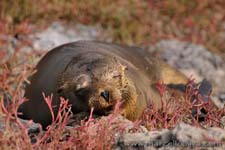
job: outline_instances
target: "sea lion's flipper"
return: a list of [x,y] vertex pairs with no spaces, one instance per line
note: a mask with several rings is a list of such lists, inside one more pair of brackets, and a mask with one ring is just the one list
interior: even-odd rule
[[184,93],[186,89],[186,84],[175,84],[171,83],[166,85],[167,87],[167,88],[179,91]]
[[[210,99],[210,95],[212,91],[212,86],[210,82],[208,80],[204,79],[203,79],[199,86],[198,90],[198,94],[197,96],[199,96],[199,94],[203,104],[208,102]],[[193,107],[192,110],[192,114],[194,117],[198,117],[200,121],[205,119],[205,115],[207,114],[207,111],[203,108],[202,107],[198,113],[197,109],[198,109],[197,107]],[[196,101],[195,103],[197,104],[198,102],[198,100],[196,100],[197,98],[195,95],[193,98],[193,101]]]
[[198,91],[201,96],[204,103],[208,101],[209,97],[210,93],[211,95],[212,89],[212,84],[207,80],[205,79],[204,78],[200,84]]

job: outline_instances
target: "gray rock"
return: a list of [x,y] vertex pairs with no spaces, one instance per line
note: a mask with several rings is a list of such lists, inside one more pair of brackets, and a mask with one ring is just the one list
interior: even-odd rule
[[209,51],[202,46],[187,42],[183,42],[175,40],[163,40],[159,42],[154,46],[149,48],[150,51],[159,53],[160,57],[161,57],[171,65],[180,70],[189,77],[191,76],[196,79],[197,82],[205,78],[211,82],[214,86],[213,90],[217,94],[225,91],[225,60],[220,56]]
[[119,143],[118,144],[121,149],[137,149],[135,148],[142,149],[146,149],[160,147],[169,143],[171,139],[172,134],[171,133],[168,129],[165,129],[161,131],[150,131],[146,133],[127,133],[122,136]]
[[27,128],[28,135],[29,134],[35,134],[40,132],[41,130],[42,132],[42,128],[40,124],[38,123],[34,123],[32,120],[31,122],[27,120],[21,119],[19,117],[19,119]]
[[79,24],[72,27],[73,26],[66,26],[58,22],[55,22],[52,24],[46,29],[40,32],[38,32],[30,36],[33,42],[32,43],[34,49],[41,50],[48,50],[52,48],[66,43],[75,41],[80,40],[93,40],[100,36],[100,28],[96,27],[87,26],[81,25]]
[[[25,120],[18,118],[21,123],[26,127],[26,130],[28,134],[33,133],[39,133],[42,129],[41,125],[37,123],[35,123],[32,121]],[[5,119],[4,117],[0,117],[0,131],[4,131],[5,125]],[[15,122],[11,122],[13,123],[9,125],[13,128],[13,127],[16,123],[17,125],[19,124]]]
[[170,130],[166,129],[164,129],[160,131],[150,131],[147,133],[125,133],[120,139],[118,143],[116,143],[117,145],[116,149],[127,149],[131,150],[142,149],[158,149],[162,150],[169,149],[194,149],[192,148],[216,149],[221,150],[225,148],[223,144],[225,137],[225,130],[218,128],[213,127],[211,128],[205,129],[194,127],[184,123],[179,123],[175,128]]

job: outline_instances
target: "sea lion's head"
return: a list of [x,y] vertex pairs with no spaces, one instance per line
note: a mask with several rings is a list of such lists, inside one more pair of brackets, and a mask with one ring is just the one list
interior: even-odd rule
[[[121,106],[122,114],[126,115],[125,111],[122,109],[126,109],[127,105],[130,105],[136,103],[137,96],[135,86],[131,79],[129,77],[126,71],[127,67],[123,65],[115,58],[107,58],[103,57],[105,58],[95,60],[95,59],[79,68],[79,72],[74,76],[72,70],[74,70],[74,65],[69,68],[65,71],[64,76],[65,81],[59,89],[60,93],[63,91],[65,98],[68,93],[73,93],[75,98],[79,99],[80,102],[76,101],[74,102],[81,103],[81,100],[83,104],[88,106],[88,110],[94,107],[94,113],[100,115],[106,115],[113,111],[114,107],[117,102],[121,101]],[[76,103],[72,105],[76,106]]]

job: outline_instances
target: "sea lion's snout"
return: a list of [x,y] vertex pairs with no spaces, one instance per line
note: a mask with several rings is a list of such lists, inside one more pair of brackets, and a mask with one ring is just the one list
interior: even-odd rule
[[63,84],[63,85],[60,86],[57,92],[60,93],[63,91],[66,92],[74,91],[75,93],[84,89],[86,89],[91,86],[92,81],[90,76],[86,74],[79,74],[81,75],[77,76],[70,80],[65,81]]
[[121,91],[115,86],[106,84],[101,83],[103,84],[98,83],[97,85],[93,85],[93,89],[90,93],[88,103],[89,101],[89,105],[90,109],[92,106],[94,109],[94,111],[109,111],[113,110],[116,103],[122,99],[122,95]]
[[75,86],[76,84],[75,90],[78,90],[89,87],[90,86],[92,81],[90,76],[86,74],[83,74],[79,75],[77,78],[76,76],[75,82]]

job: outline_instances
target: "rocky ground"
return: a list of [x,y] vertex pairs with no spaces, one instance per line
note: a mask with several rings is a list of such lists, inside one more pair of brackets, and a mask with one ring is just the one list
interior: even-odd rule
[[[174,40],[163,40],[153,45],[146,46],[148,50],[162,58],[170,64],[185,73],[187,76],[192,77],[198,82],[205,78],[209,80],[213,84],[214,96],[222,102],[225,102],[225,59],[218,55],[210,52],[204,46],[191,43]],[[147,129],[143,130],[139,133],[122,135],[118,140],[115,149],[145,149],[152,148],[167,149],[171,148],[169,144],[178,144],[177,149],[187,146],[192,147],[196,142],[201,141],[202,146],[211,149],[215,148],[224,149],[221,144],[217,142],[225,139],[225,129],[215,128],[201,129],[182,123],[181,123],[173,129],[169,130],[166,129],[161,131],[147,131]],[[56,21],[43,31],[36,31],[29,35],[30,44],[22,49],[28,51],[36,50],[41,51],[45,51],[62,44],[79,40],[98,40],[111,41],[110,37],[102,33],[101,29],[98,27],[91,27],[80,25],[74,25],[66,26]],[[20,38],[16,37],[0,37],[7,39],[9,43],[4,47],[13,52],[14,46],[20,42]],[[205,142],[206,134],[208,138],[212,138],[217,140],[208,145]],[[175,141],[176,143],[171,143]],[[191,143],[192,145],[187,145]]]
[[218,96],[221,100],[223,100],[225,96],[225,61],[224,57],[222,57],[216,54],[209,51],[201,45],[197,45],[192,43],[186,42],[182,42],[175,40],[162,40],[155,45],[151,47],[148,49],[152,52],[158,53],[158,55],[171,65],[178,69],[189,77],[193,78],[198,82],[205,78],[211,82],[214,86],[213,88],[214,94]]

